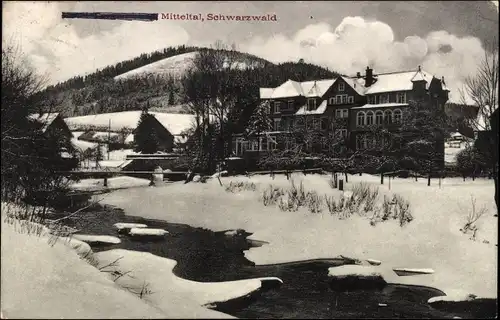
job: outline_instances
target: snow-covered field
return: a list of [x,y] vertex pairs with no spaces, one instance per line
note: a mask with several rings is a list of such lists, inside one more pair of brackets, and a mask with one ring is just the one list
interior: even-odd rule
[[[26,233],[26,228],[21,228],[19,223],[10,224],[4,221],[6,212],[2,203],[1,243],[2,263],[1,308],[2,318],[10,319],[23,318],[29,319],[68,318],[92,319],[125,318],[233,318],[225,314],[202,307],[213,302],[221,302],[244,296],[261,288],[263,281],[282,282],[277,278],[259,278],[217,283],[200,283],[179,278],[171,272],[176,264],[175,260],[159,257],[149,253],[121,250],[112,250],[93,254],[94,266],[79,257],[90,250],[89,245],[83,244],[87,251],[75,251],[76,245],[82,244],[77,240],[73,240],[67,245],[62,238],[53,245],[49,244],[49,235],[45,233],[38,235]],[[110,271],[118,271],[125,275],[116,280]],[[105,266],[116,260],[116,265]],[[138,294],[143,291],[142,299]]]
[[[401,228],[396,221],[386,221],[371,227],[368,218],[355,215],[345,221],[330,215],[325,208],[322,213],[313,214],[304,209],[297,212],[281,212],[277,206],[264,206],[259,200],[261,191],[271,183],[278,186],[289,186],[290,182],[278,175],[274,181],[269,176],[235,177],[220,178],[224,184],[234,181],[248,181],[256,184],[258,191],[226,192],[214,178],[207,183],[174,183],[170,185],[112,192],[103,202],[123,208],[127,214],[208,228],[217,231],[240,228],[253,233],[251,239],[267,241],[266,245],[246,251],[246,257],[259,265],[318,258],[329,258],[342,255],[359,259],[376,259],[383,262],[377,269],[387,282],[430,286],[451,294],[474,294],[485,297],[497,297],[497,217],[492,216],[497,211],[493,200],[494,188],[492,180],[479,179],[465,182],[455,178],[444,179],[440,188],[436,179],[429,188],[424,178],[416,182],[412,179],[392,179],[389,191],[388,180],[381,186],[379,177],[364,174],[363,176],[350,176],[345,188],[350,189],[355,182],[363,181],[380,188],[380,196],[398,193],[410,202],[414,221]],[[476,241],[471,240],[459,230],[466,223],[467,209],[471,209],[471,194],[477,199],[477,206],[485,206],[488,211],[477,223],[479,229]],[[321,194],[339,194],[340,191],[329,188],[327,175],[307,175],[297,174],[294,179],[303,181],[306,190],[316,190]],[[399,277],[392,268],[409,268],[434,269],[435,273]]]
[[121,80],[138,76],[143,76],[151,74],[154,75],[161,75],[166,76],[170,75],[175,77],[182,75],[189,69],[193,66],[193,60],[196,56],[198,52],[190,52],[163,59],[144,66],[127,72],[122,74],[115,77],[114,76],[114,80]]

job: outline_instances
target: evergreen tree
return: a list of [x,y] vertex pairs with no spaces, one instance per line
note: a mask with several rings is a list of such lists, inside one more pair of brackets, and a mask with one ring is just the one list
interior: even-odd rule
[[135,147],[134,149],[136,152],[140,152],[144,154],[151,154],[157,152],[159,148],[159,140],[156,132],[150,124],[153,116],[148,111],[148,106],[142,110],[139,122],[135,132],[134,139]]

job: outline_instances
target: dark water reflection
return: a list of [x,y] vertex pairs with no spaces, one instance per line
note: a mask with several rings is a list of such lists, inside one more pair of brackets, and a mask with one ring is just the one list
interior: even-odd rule
[[[245,233],[230,237],[221,232],[213,232],[206,229],[124,215],[120,209],[104,208],[98,211],[87,212],[81,217],[67,221],[69,225],[74,226],[86,234],[113,235],[121,239],[121,244],[93,247],[94,252],[119,248],[146,252],[176,260],[178,264],[173,271],[177,276],[194,281],[207,282],[227,281],[258,277],[279,277],[284,282],[280,287],[255,293],[245,299],[217,305],[216,309],[240,318],[451,318],[455,317],[468,318],[494,317],[496,313],[496,300],[491,300],[477,306],[470,305],[454,310],[444,307],[441,311],[429,306],[427,299],[444,294],[440,291],[432,288],[389,284],[380,289],[344,291],[340,292],[331,289],[328,274],[328,267],[343,265],[345,261],[330,259],[264,266],[257,266],[245,258],[243,251],[249,249],[252,245],[244,238],[250,233]],[[152,228],[166,229],[170,233],[159,241],[140,241],[125,234],[120,234],[112,227],[116,222],[143,223]]]

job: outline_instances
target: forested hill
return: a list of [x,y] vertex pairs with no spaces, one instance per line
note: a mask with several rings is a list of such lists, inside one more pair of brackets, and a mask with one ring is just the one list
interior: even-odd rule
[[[147,103],[152,110],[178,112],[187,112],[184,107],[185,99],[182,77],[190,67],[187,62],[180,61],[176,57],[187,56],[190,52],[194,57],[199,50],[229,51],[194,47],[179,46],[167,48],[161,51],[145,54],[133,59],[121,62],[85,76],[78,76],[53,86],[47,87],[38,97],[46,111],[60,112],[65,116],[74,116],[100,113],[139,110]],[[258,99],[258,87],[275,87],[289,79],[297,81],[317,80],[336,77],[337,73],[316,65],[299,62],[289,62],[281,64],[274,64],[264,59],[245,53],[232,51],[238,62],[242,62],[251,68],[240,70],[238,76],[248,80],[248,93],[253,105]],[[147,68],[156,64],[162,64],[163,72],[150,67],[148,74],[141,74],[131,77],[117,77],[129,73],[134,73],[134,70]],[[173,75],[165,74],[164,69],[173,70],[182,70],[180,74]]]

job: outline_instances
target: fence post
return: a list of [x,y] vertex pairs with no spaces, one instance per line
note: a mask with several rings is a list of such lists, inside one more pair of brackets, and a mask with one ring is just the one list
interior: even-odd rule
[[108,185],[107,177],[104,177],[104,187],[107,187]]
[[338,187],[339,185],[339,190],[341,191],[345,190],[343,188],[343,179],[339,179],[338,183],[339,183]]

